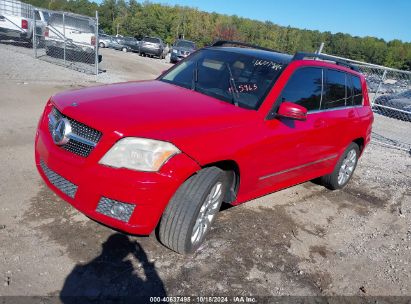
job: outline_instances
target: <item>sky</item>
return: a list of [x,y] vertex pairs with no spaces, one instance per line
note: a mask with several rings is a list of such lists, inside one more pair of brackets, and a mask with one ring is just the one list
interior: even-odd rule
[[195,7],[200,10],[244,17],[264,21],[270,21],[279,25],[313,30],[348,33],[354,36],[371,36],[388,40],[399,39],[405,42],[411,42],[411,0],[346,0],[340,1],[322,0],[244,0],[152,0],[149,2]]

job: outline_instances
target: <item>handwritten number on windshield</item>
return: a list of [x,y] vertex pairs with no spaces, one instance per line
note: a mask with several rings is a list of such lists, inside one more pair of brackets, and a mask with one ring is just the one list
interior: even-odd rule
[[[237,88],[239,93],[253,92],[254,91],[258,90],[258,88],[257,84],[239,84]],[[230,94],[231,92],[231,88],[229,88]]]
[[266,60],[258,59],[254,61],[254,66],[260,66],[270,68],[274,70],[280,70],[282,67],[283,66],[275,62]]

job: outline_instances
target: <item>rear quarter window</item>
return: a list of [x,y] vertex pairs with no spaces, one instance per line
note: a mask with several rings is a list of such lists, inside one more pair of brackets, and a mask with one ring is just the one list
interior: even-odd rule
[[352,75],[351,78],[352,83],[353,87],[353,105],[362,105],[363,101],[363,96],[361,82],[360,78],[357,76]]

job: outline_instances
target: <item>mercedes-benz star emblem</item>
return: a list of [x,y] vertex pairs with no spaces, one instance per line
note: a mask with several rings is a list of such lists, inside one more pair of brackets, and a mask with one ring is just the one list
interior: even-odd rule
[[62,145],[66,144],[69,140],[69,135],[71,132],[71,125],[68,119],[66,118],[60,118],[62,119],[58,120],[54,127],[52,131],[52,136],[54,143],[58,145]]

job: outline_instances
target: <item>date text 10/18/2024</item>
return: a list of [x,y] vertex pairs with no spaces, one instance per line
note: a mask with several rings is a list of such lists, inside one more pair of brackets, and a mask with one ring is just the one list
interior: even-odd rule
[[223,296],[219,297],[217,296],[212,296],[208,297],[206,296],[185,296],[187,297],[179,296],[174,297],[172,296],[168,296],[166,297],[150,297],[150,302],[153,303],[257,303],[257,299],[253,297],[245,296],[235,296],[229,297]]

